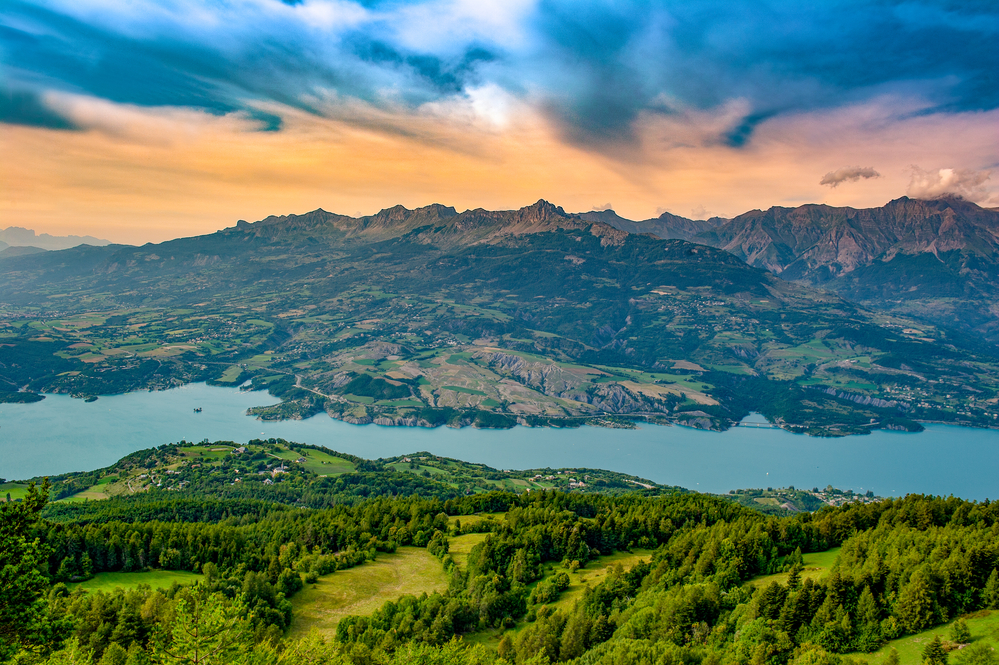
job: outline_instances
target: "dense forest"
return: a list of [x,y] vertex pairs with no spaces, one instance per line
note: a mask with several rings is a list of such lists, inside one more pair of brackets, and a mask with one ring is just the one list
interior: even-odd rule
[[[546,491],[525,493],[489,492],[457,497],[383,496],[315,509],[237,498],[205,503],[199,511],[187,499],[149,501],[105,500],[106,513],[62,511],[56,521],[42,515],[51,490],[33,485],[23,500],[0,505],[0,660],[17,664],[60,663],[115,665],[154,663],[624,663],[810,665],[856,660],[891,640],[975,611],[999,608],[999,505],[923,496],[825,508],[788,517],[769,516],[723,499],[689,492],[657,496],[587,494]],[[391,600],[371,614],[342,618],[333,639],[288,637],[294,595],[321,577],[366,564],[401,548],[426,548],[447,574],[446,590]],[[85,592],[70,583],[96,574],[148,570],[199,572],[195,585]],[[619,565],[569,605],[555,602],[568,585],[568,575],[610,553],[633,548],[652,551],[650,558],[626,569]],[[818,580],[802,574],[803,555],[841,547],[830,574]],[[482,535],[460,564],[450,551],[450,543],[473,531]],[[994,652],[982,646],[957,653],[971,665],[994,663]],[[955,644],[930,644],[926,658],[940,665]],[[507,629],[493,649],[471,639],[480,632]],[[787,573],[765,584],[747,582],[774,573]],[[496,519],[471,519],[486,512]]]

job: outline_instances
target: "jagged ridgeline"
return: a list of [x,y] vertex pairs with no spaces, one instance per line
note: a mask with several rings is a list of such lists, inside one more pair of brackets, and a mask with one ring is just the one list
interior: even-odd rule
[[780,207],[751,211],[730,219],[692,220],[666,213],[655,219],[633,222],[608,211],[584,213],[582,217],[602,222],[633,233],[649,233],[662,238],[677,238],[724,249],[754,266],[761,267],[785,279],[828,288],[852,300],[899,313],[916,314],[937,323],[960,328],[999,342],[999,313],[992,305],[999,296],[999,212],[956,197],[926,201],[903,197],[878,208],[862,209],[809,204],[794,208]]
[[[999,504],[919,496],[834,507],[787,517],[768,516],[714,496],[676,492],[650,496],[548,491],[512,492],[490,491],[448,498],[412,495],[382,496],[315,509],[283,503],[275,485],[300,486],[307,476],[276,470],[297,465],[341,466],[342,475],[359,474],[360,460],[293,444],[256,442],[241,451],[223,444],[169,446],[130,456],[108,471],[148,482],[170,470],[196,471],[266,461],[273,483],[252,499],[232,496],[192,503],[181,489],[76,504],[73,511],[45,506],[48,487],[28,487],[19,501],[0,503],[0,661],[45,664],[226,662],[233,665],[535,663],[571,662],[615,665],[759,662],[786,665],[946,662],[949,649],[960,663],[991,663],[999,596]],[[421,454],[380,464],[402,465],[414,479],[434,466]],[[93,503],[111,507],[95,513]]]
[[353,218],[321,211],[238,224],[215,234],[138,247],[87,247],[0,260],[2,314],[0,376],[11,401],[26,392],[55,391],[85,397],[199,381],[267,390],[283,399],[281,405],[252,410],[262,419],[301,418],[324,412],[348,422],[429,426],[598,425],[628,427],[637,419],[724,430],[755,410],[787,429],[825,435],[864,433],[876,428],[918,430],[920,419],[993,427],[999,418],[997,356],[994,345],[920,320],[872,312],[831,293],[781,279],[721,249],[622,230],[542,202],[516,211],[457,210],[438,205],[412,210],[396,206],[369,217]]

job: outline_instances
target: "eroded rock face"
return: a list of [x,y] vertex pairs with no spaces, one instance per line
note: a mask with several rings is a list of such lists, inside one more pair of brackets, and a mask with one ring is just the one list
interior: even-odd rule
[[615,383],[592,384],[588,376],[575,373],[553,363],[532,362],[516,355],[499,352],[479,352],[475,357],[484,361],[497,373],[504,374],[531,388],[550,396],[571,400],[591,405],[598,411],[617,414],[648,412],[669,412],[672,406],[671,401],[657,399],[630,391],[622,385]]
[[678,238],[725,250],[751,265],[765,269],[790,282],[800,282],[832,290],[849,299],[905,315],[915,315],[951,326],[957,324],[993,340],[999,339],[999,312],[991,310],[999,295],[999,210],[984,208],[963,199],[920,200],[903,197],[878,208],[860,209],[822,205],[805,205],[794,208],[779,207],[751,211],[730,219],[690,220],[670,215],[638,223],[626,220],[609,211],[586,213],[580,216],[635,233],[650,233],[664,239]]

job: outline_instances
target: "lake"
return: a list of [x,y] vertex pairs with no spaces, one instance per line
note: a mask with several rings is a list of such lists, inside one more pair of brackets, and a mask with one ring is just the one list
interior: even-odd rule
[[90,403],[57,394],[35,404],[0,404],[0,476],[10,480],[105,467],[130,452],[175,441],[226,440],[245,442],[250,439],[277,437],[371,458],[395,456],[420,451],[508,469],[555,467],[603,468],[707,492],[724,492],[735,488],[793,486],[804,488],[832,486],[887,496],[921,493],[958,496],[970,499],[999,498],[999,431],[932,425],[919,434],[879,431],[870,435],[831,439],[814,438],[774,429],[735,428],[723,433],[644,424],[638,430],[616,430],[592,427],[573,429],[515,428],[511,430],[435,429],[350,425],[321,415],[302,421],[262,422],[245,415],[247,407],[275,403],[276,399],[265,393],[194,384],[166,391],[134,393],[105,397]]

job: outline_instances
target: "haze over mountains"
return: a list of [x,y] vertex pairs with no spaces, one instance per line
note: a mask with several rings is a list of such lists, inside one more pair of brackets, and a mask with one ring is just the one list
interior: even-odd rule
[[[11,247],[28,247],[43,250],[60,250],[75,247],[82,244],[94,246],[104,246],[111,244],[110,241],[89,236],[78,236],[74,235],[64,236],[54,236],[46,233],[38,234],[33,230],[14,226],[4,229],[0,229],[0,251],[4,251]],[[20,251],[5,254],[5,256],[19,256],[29,252]]]

